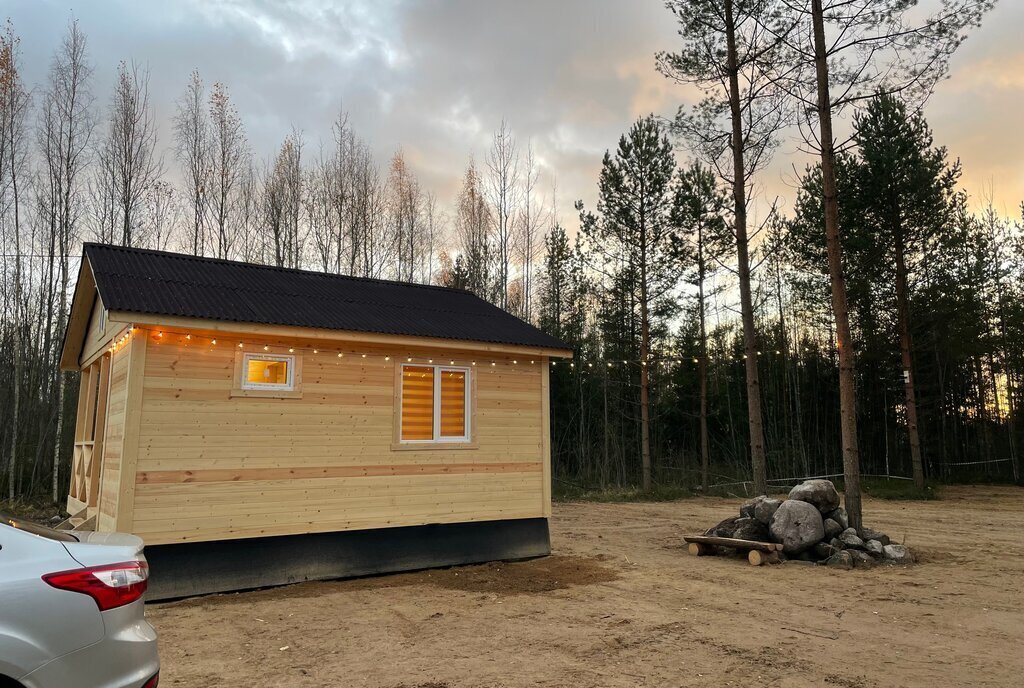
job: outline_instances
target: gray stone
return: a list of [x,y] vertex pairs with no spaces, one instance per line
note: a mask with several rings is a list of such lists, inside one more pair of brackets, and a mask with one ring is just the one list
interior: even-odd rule
[[890,538],[884,533],[868,528],[862,528],[862,537],[866,540],[876,540],[880,542],[882,546],[891,544]]
[[770,533],[774,541],[782,543],[784,552],[788,554],[799,554],[821,541],[824,536],[824,527],[820,512],[812,505],[803,501],[790,499],[783,502],[773,515],[770,524]]
[[877,563],[871,555],[864,551],[854,550],[845,550],[851,556],[853,564],[855,568],[873,568]]
[[883,547],[883,554],[887,562],[895,564],[911,564],[915,562],[912,552],[905,546],[897,544],[890,544]]
[[767,526],[771,521],[772,517],[782,503],[782,500],[765,497],[754,507],[754,517],[759,521]]
[[847,514],[844,508],[838,508],[826,514],[826,518],[830,518],[840,524],[844,530],[849,527],[849,523]]
[[865,545],[863,540],[858,536],[856,531],[852,528],[848,528],[841,533],[838,539],[844,544],[845,548],[859,549],[863,549]]
[[825,542],[821,542],[813,546],[813,551],[818,559],[827,559],[839,551],[831,545]]
[[829,542],[830,545],[837,550],[841,550],[845,549],[845,545],[837,537],[833,537]]
[[766,498],[765,496],[758,496],[745,502],[740,506],[739,513],[741,518],[754,518],[755,507],[762,500]]
[[708,536],[725,537],[733,537],[733,534],[736,528],[736,522],[740,519],[737,517],[731,517],[722,521],[718,524],[708,529],[704,534]]
[[840,523],[830,518],[824,519],[824,529],[826,538],[830,539],[838,537],[845,529]]
[[770,535],[768,527],[756,519],[743,517],[735,521],[735,528],[732,537],[739,539],[751,540],[761,542],[770,542]]
[[874,539],[866,540],[865,549],[868,553],[877,558],[883,556],[883,544],[878,540]]
[[838,508],[840,502],[839,495],[831,481],[818,479],[805,481],[791,489],[789,496],[789,500],[797,500],[812,504],[823,514],[827,514]]
[[845,570],[849,570],[853,568],[853,558],[850,552],[844,551],[840,551],[830,557],[826,562],[827,567],[836,568]]

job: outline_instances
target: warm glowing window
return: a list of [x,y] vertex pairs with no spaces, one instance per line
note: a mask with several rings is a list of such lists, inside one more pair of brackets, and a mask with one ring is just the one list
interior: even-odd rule
[[469,383],[469,373],[468,369],[439,366],[409,365],[402,367],[401,416],[401,441],[407,442],[452,441],[468,441],[470,436],[468,395]]
[[259,390],[294,390],[294,374],[295,360],[294,356],[285,356],[254,354],[245,354],[242,365],[243,380],[242,389]]

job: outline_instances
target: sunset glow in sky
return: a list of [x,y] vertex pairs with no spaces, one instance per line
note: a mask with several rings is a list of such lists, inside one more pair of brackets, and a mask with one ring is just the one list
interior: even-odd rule
[[[301,129],[314,156],[339,108],[345,107],[358,134],[373,146],[382,167],[400,144],[420,178],[445,207],[451,205],[470,156],[481,160],[493,131],[505,117],[523,145],[530,139],[543,166],[545,189],[556,182],[560,217],[571,227],[577,225],[572,204],[578,197],[592,205],[601,156],[637,116],[651,112],[668,117],[692,95],[655,72],[654,53],[675,47],[675,24],[660,0],[585,0],[494,2],[475,0],[424,0],[328,3],[309,0],[227,0],[75,2],[71,0],[6,0],[3,10],[21,37],[27,80],[38,88],[68,20],[76,15],[89,39],[98,103],[104,107],[119,59],[148,63],[169,176],[176,177],[169,117],[192,69],[198,68],[207,84],[224,81],[243,118],[252,147],[258,159],[269,157],[293,125]],[[954,57],[951,77],[941,85],[925,111],[937,141],[963,162],[963,183],[977,206],[990,194],[1001,214],[1017,217],[1024,194],[1024,130],[1019,126],[1024,112],[1024,1],[1003,0]],[[759,181],[760,197],[781,197],[783,209],[792,202],[795,173],[807,162],[789,139]]]

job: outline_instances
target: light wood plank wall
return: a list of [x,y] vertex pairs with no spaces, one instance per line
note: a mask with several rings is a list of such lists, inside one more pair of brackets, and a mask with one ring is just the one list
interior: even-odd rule
[[[286,353],[289,346],[348,351],[342,359],[335,354],[302,352],[302,399],[231,398],[237,338],[224,333],[194,333],[190,342],[177,333],[138,329],[135,336],[147,338],[139,427],[132,530],[151,544],[456,522],[538,517],[549,515],[549,493],[544,486],[549,464],[544,438],[542,373],[548,361],[540,357],[511,365],[514,356],[373,346],[244,337],[246,349]],[[465,365],[478,360],[474,437],[478,447],[463,449],[393,450],[395,370],[409,355]]]
[[112,531],[116,529],[122,448],[125,426],[128,371],[130,359],[130,349],[126,347],[112,353],[106,421],[105,437],[102,450],[102,461],[100,467],[100,486],[97,531]]

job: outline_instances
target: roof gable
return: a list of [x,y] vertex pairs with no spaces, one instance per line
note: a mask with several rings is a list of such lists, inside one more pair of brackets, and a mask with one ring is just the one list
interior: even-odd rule
[[87,243],[83,249],[102,301],[109,311],[194,318],[215,321],[302,327],[392,335],[439,338],[541,348],[569,350],[570,346],[466,291],[440,287],[343,276],[156,251]]

